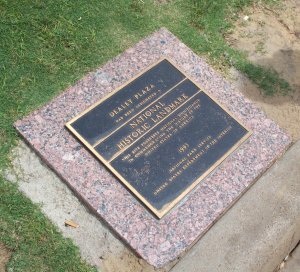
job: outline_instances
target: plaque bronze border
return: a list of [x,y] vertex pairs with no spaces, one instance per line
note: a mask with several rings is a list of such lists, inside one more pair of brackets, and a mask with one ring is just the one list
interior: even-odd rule
[[[159,60],[152,64],[125,83],[120,86],[108,94],[79,114],[66,123],[65,125],[86,147],[108,168],[129,190],[149,209],[160,219],[179,203],[185,196],[189,193],[207,176],[218,166],[231,154],[243,143],[249,138],[252,133],[252,131],[245,126],[239,119],[235,117],[220,103],[216,100],[209,94],[203,88],[184,72],[171,60],[167,57],[163,57],[159,59]],[[151,205],[130,183],[105,159],[95,150],[93,146],[86,141],[86,140],[70,125],[82,116],[103,102],[126,86],[149,70],[164,60],[166,60],[169,62],[185,76],[185,78],[189,80],[199,88],[200,92],[203,92],[219,106],[232,118],[248,132],[234,145],[219,159],[208,169],[200,176],[188,187],[176,198],[171,202],[166,205],[160,210],[158,210]]]

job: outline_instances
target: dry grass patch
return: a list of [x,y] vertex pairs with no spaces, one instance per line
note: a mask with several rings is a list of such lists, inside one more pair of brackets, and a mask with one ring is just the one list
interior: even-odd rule
[[9,261],[11,254],[11,252],[5,247],[4,246],[4,245],[0,243],[0,272],[5,272],[6,270],[5,268],[8,261]]

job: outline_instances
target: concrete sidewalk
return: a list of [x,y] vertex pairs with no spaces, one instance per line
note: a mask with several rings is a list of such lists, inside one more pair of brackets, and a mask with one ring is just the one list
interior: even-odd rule
[[172,272],[226,272],[260,272],[272,272],[276,267],[288,254],[295,246],[300,238],[300,142],[296,142],[283,157],[268,170],[266,174],[257,181],[250,189],[207,233],[188,253],[173,269]]
[[288,258],[286,262],[282,263],[282,268],[277,272],[299,272],[300,270],[300,243],[292,252]]
[[[202,238],[173,268],[171,272],[232,272],[236,271],[243,272],[272,272],[276,267],[294,247],[300,238],[300,142],[296,142],[287,153],[256,182],[253,186]],[[13,169],[7,173],[7,178],[13,181],[18,180],[20,189],[35,203],[40,203],[44,212],[63,233],[66,237],[70,237],[79,246],[82,256],[90,263],[97,266],[102,272],[137,271],[149,272],[155,270],[130,252],[96,217],[89,213],[67,187],[54,173],[41,163],[39,159],[25,144],[21,143],[14,151]],[[64,219],[72,219],[81,226],[77,229],[65,228]],[[169,271],[173,264],[159,271]]]

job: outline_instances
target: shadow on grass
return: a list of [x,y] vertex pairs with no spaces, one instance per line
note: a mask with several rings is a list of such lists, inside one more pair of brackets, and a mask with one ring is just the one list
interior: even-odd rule
[[[289,97],[275,100],[278,102],[275,104],[286,103],[287,100],[300,105],[300,50],[284,49],[278,51],[270,58],[262,58],[256,61],[258,64],[249,63],[249,62],[238,64],[237,69],[243,73],[260,88],[263,95],[272,96],[277,94]],[[274,99],[270,98],[270,99],[274,105]],[[266,103],[268,101],[267,96],[265,100]],[[250,94],[250,91],[245,90]]]

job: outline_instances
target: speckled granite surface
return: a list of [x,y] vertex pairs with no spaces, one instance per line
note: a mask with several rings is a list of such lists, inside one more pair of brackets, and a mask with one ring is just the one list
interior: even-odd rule
[[[270,120],[257,108],[172,34],[165,29],[161,29],[126,51],[78,82],[48,104],[15,124],[16,128],[31,146],[54,171],[64,180],[85,203],[91,208],[139,255],[155,267],[160,267],[181,255],[209,229],[224,212],[228,209],[287,148],[291,142],[291,138],[281,130],[276,123]],[[251,137],[231,155],[213,172],[205,179],[176,207],[159,221],[133,197],[114,176],[77,141],[65,127],[65,123],[105,95],[126,82],[161,57],[167,57],[171,59],[189,76],[253,131]]]

